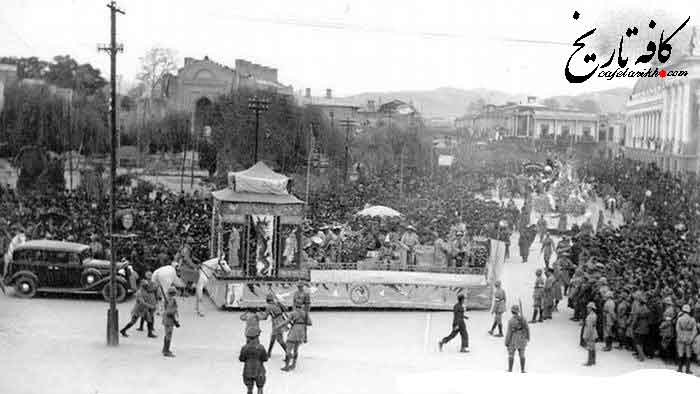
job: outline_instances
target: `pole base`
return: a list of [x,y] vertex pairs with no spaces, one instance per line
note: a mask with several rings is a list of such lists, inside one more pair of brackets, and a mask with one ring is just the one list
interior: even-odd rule
[[107,346],[119,346],[119,339],[118,316],[118,310],[109,308],[107,316]]

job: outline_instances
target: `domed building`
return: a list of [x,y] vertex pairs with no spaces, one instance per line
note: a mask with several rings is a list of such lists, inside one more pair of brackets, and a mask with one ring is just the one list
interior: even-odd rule
[[683,55],[674,61],[663,66],[663,70],[687,71],[687,76],[641,77],[636,83],[626,105],[626,132],[624,144],[624,150],[627,157],[638,160],[657,163],[659,167],[672,172],[685,171],[700,173],[700,48],[695,48],[698,41],[695,28]]

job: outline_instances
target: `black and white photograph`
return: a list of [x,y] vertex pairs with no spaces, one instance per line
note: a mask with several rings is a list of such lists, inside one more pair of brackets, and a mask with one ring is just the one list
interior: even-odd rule
[[697,1],[449,0],[261,0],[254,2],[215,0],[1,0],[0,17],[0,392],[21,394],[216,393],[425,394],[492,392],[590,393],[597,392],[692,392],[700,389],[700,11]]

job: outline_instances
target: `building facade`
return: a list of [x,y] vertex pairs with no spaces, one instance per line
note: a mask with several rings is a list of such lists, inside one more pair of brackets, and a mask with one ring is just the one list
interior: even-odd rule
[[661,168],[672,172],[685,171],[700,173],[700,51],[695,48],[696,35],[695,33],[684,55],[664,68],[687,71],[688,76],[658,78],[640,78],[635,85],[626,106],[626,134],[624,147],[627,157],[648,162],[654,162]]
[[311,91],[308,87],[302,96],[297,96],[296,100],[299,105],[306,106],[312,108],[318,109],[319,111],[332,128],[341,127],[343,121],[349,120],[354,122],[355,127],[360,127],[360,121],[358,113],[360,107],[347,99],[333,97],[332,89],[326,89],[325,96],[312,96]]
[[600,115],[596,113],[586,112],[569,108],[556,108],[537,103],[537,97],[530,96],[525,104],[508,103],[504,105],[487,104],[480,112],[461,118],[459,126],[466,128],[473,134],[490,138],[511,137],[534,139],[550,139],[554,140],[565,139],[581,142],[598,140]]

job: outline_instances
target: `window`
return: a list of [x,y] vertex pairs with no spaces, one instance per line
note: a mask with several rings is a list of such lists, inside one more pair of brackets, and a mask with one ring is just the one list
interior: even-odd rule
[[562,126],[561,127],[561,136],[567,138],[570,136],[570,128],[568,125],[564,125]]

